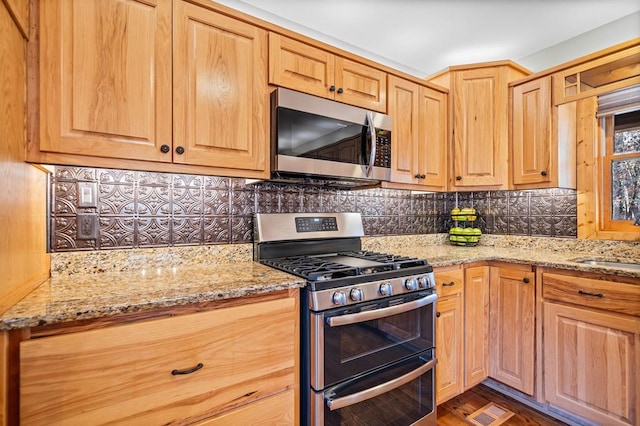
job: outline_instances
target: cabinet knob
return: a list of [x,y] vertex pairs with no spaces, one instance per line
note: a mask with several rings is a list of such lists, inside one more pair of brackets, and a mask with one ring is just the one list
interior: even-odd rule
[[342,94],[344,92],[343,88],[338,88],[337,92],[338,94]]
[[330,86],[329,90],[330,92],[334,92],[336,90],[334,85],[333,85],[331,86]]
[[170,149],[169,145],[163,144],[160,148],[161,152],[166,153],[167,153],[171,150]]
[[175,150],[176,152],[176,153],[180,155],[184,153],[185,151],[184,147],[180,146],[178,146],[178,148],[177,146]]
[[461,181],[462,179],[462,177],[460,176],[456,176],[456,181]]
[[522,281],[526,284],[530,283],[530,279],[528,277],[524,277]]
[[541,175],[543,176],[547,176],[548,172],[547,174],[547,171],[543,170],[542,172],[541,170]]
[[441,312],[436,312],[436,317],[439,318],[441,314],[439,313]]

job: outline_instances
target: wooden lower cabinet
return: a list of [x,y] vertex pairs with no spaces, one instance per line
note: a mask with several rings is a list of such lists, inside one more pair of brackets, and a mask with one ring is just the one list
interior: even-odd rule
[[27,340],[20,343],[20,423],[26,425],[123,424],[132,425],[189,424],[211,419],[207,424],[223,424],[227,418],[237,424],[248,424],[250,419],[268,420],[268,424],[296,424],[297,413],[298,300],[296,296],[183,315]]
[[464,389],[466,390],[481,382],[488,377],[489,369],[489,266],[484,266],[465,268],[465,297],[464,301],[465,321],[464,374]]
[[535,274],[531,271],[531,267],[523,265],[521,268],[491,267],[490,296],[490,352],[489,375],[493,378],[531,396],[534,392],[535,362]]
[[563,273],[558,271],[545,272],[541,274],[543,288],[544,346],[544,399],[550,404],[602,425],[640,425],[640,310],[640,279],[625,277]]
[[436,371],[436,403],[440,404],[463,392],[463,367],[464,323],[463,300],[464,278],[462,269],[458,266],[453,269],[447,268],[440,269],[435,271],[438,299],[436,306],[436,356],[438,360]]

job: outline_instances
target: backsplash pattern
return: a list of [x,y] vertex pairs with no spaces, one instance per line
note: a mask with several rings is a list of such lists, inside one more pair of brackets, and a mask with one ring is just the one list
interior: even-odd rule
[[[50,247],[53,252],[190,245],[246,243],[253,240],[253,214],[287,212],[360,212],[363,216],[365,234],[371,236],[445,233],[451,225],[448,213],[456,204],[475,207],[480,215],[477,225],[487,234],[576,237],[576,193],[572,190],[555,189],[551,190],[416,194],[406,191],[385,189],[345,190],[331,188],[263,183],[255,185],[245,185],[244,179],[76,167],[56,167],[50,186]],[[97,187],[97,207],[78,207],[78,185],[86,181]],[[78,215],[97,222],[97,239],[78,239]]]

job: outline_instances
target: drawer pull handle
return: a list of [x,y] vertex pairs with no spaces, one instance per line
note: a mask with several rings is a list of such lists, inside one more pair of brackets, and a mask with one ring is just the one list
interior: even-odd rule
[[443,283],[442,286],[447,287],[456,285],[454,284],[456,283],[452,281],[452,282],[447,283]]
[[204,363],[198,363],[196,366],[189,369],[183,370],[179,370],[175,369],[171,371],[172,376],[173,375],[184,375],[193,373],[199,370],[204,367]]
[[602,298],[605,296],[601,293],[592,293],[580,290],[578,290],[578,294],[586,296],[589,296]]

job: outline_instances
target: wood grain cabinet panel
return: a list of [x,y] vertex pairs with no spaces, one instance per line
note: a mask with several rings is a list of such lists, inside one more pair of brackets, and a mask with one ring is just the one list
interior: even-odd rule
[[544,309],[544,359],[545,399],[550,403],[602,425],[637,425],[639,420],[640,406],[640,382],[638,373],[640,366],[640,319],[636,317],[546,302],[542,305]]
[[464,370],[464,389],[467,390],[481,382],[488,377],[489,371],[489,266],[484,266],[465,268],[465,294],[464,303],[465,325]]
[[511,132],[511,170],[513,186],[517,189],[550,188],[552,187],[576,188],[576,102],[552,107],[551,90],[551,76],[547,76],[512,87]]
[[176,153],[180,145],[185,151],[174,156],[174,162],[179,163],[225,168],[268,171],[269,99],[266,83],[267,75],[267,31],[183,1],[176,1],[174,13],[174,42],[173,46],[174,72],[173,98],[174,102],[174,142]]
[[387,73],[377,69],[334,54],[324,50],[272,32],[269,36],[269,83],[314,95],[346,103],[375,111],[386,112],[387,102]]
[[[20,345],[20,420],[24,425],[114,424],[143,425],[189,423],[219,414],[285,391],[296,389],[297,298],[285,298],[204,312],[24,341]],[[280,414],[288,417],[295,404]],[[241,418],[255,417],[256,413],[249,415],[246,411]],[[176,370],[185,372],[195,370],[189,374],[175,374]]]
[[40,132],[39,147],[41,151],[167,162],[172,161],[171,154],[160,150],[162,145],[172,146],[171,80],[172,76],[171,43],[171,14],[172,4],[170,0],[130,1],[92,0],[74,1],[40,1]]
[[398,186],[406,189],[444,190],[446,186],[447,132],[447,94],[407,80],[389,75],[388,80],[389,114],[393,120],[392,136],[393,140],[391,162],[391,183],[386,187],[394,187],[394,183],[410,186]]
[[490,352],[489,373],[491,377],[529,395],[533,395],[534,388],[535,350],[535,276],[533,272],[514,269],[491,267],[490,294]]
[[438,366],[436,370],[436,403],[440,404],[463,392],[463,373],[464,320],[463,301],[464,277],[462,269],[458,268],[453,270],[435,270],[435,276],[438,299],[436,303],[436,356],[438,360]]

